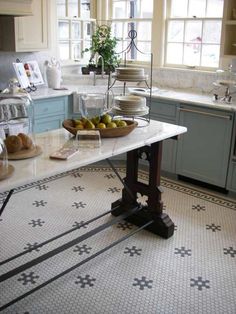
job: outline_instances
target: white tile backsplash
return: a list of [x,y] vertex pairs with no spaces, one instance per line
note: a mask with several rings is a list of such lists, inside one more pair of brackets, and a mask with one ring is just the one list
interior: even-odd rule
[[[203,72],[187,69],[155,68],[153,70],[153,83],[152,85],[160,88],[177,89],[182,89],[202,93],[213,93],[214,89],[213,83],[217,78],[215,72]],[[11,64],[18,58],[23,61],[30,60],[37,60],[43,75],[44,75],[45,69],[44,64],[46,60],[50,60],[51,56],[49,50],[48,52],[28,53],[18,53],[0,52],[0,89],[6,89],[9,79],[16,75]],[[80,70],[81,66],[78,64],[73,66],[67,66],[62,68],[62,85],[66,83],[75,83],[79,85],[93,85],[93,78],[82,74]],[[98,76],[96,79],[96,85],[106,85],[108,80],[104,78],[101,81]],[[145,72],[150,75],[150,67],[145,67]]]

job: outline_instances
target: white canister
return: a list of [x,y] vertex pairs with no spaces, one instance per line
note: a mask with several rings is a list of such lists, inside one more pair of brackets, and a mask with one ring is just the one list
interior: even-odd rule
[[53,63],[51,63],[47,62],[46,74],[47,78],[48,87],[51,88],[57,89],[60,88],[61,82],[61,68],[59,62]]

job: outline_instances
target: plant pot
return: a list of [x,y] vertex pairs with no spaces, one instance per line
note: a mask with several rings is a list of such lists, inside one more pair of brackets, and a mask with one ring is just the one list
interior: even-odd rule
[[[82,74],[87,75],[91,72],[95,72],[97,75],[101,75],[102,73],[102,67],[100,66],[97,67],[93,65],[89,65],[85,67],[83,67],[81,68]],[[104,74],[109,74],[110,71],[114,72],[114,67],[110,67],[110,69],[106,69],[104,72],[106,73]]]

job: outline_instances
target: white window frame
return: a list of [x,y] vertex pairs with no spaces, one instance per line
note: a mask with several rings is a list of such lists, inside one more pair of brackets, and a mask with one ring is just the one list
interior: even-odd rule
[[[128,23],[135,22],[133,23],[144,22],[151,22],[152,27],[153,29],[153,18],[113,18],[112,10],[113,6],[113,0],[108,0],[108,20],[111,25],[113,21],[119,23],[119,22],[124,23]],[[147,64],[150,62],[148,61],[131,60],[127,60],[127,63],[132,64]],[[150,40],[139,40],[139,42],[145,42],[150,43],[151,51],[149,52],[152,52],[152,39]],[[127,37],[128,34],[124,34],[123,32],[123,36]],[[124,46],[122,50],[123,50],[128,47],[126,47]],[[154,5],[155,0],[153,0],[153,7]],[[143,51],[140,48],[140,50],[142,53]],[[139,49],[138,44],[137,47]],[[153,11],[154,13],[154,8]],[[118,52],[120,52],[119,50]]]
[[[192,69],[202,71],[215,71],[218,67],[214,67],[198,66],[194,66],[192,67],[187,65],[181,64],[173,64],[167,63],[166,58],[167,54],[167,50],[168,38],[167,40],[168,34],[168,25],[170,21],[183,21],[184,23],[184,30],[185,28],[185,23],[188,21],[202,21],[203,24],[206,21],[213,21],[211,20],[223,22],[223,16],[222,14],[222,18],[214,17],[215,18],[209,17],[194,17],[190,18],[188,17],[178,18],[174,17],[170,17],[171,9],[171,1],[173,0],[166,0],[167,5],[166,7],[165,32],[164,52],[163,57],[164,55],[163,62],[163,67],[170,68],[171,68]],[[219,52],[219,61],[218,65],[219,67],[221,56]],[[221,45],[221,41],[220,39],[219,46],[219,50],[220,52]],[[183,41],[182,43],[183,45],[187,42]],[[202,49],[202,44],[200,44],[201,46],[201,51]],[[203,32],[203,27],[202,29],[202,34]],[[200,59],[202,56],[201,54]]]
[[[85,38],[84,33],[84,25],[88,22],[92,24],[91,37],[92,38],[93,31],[95,28],[96,23],[96,19],[95,18],[91,18],[69,17],[68,14],[68,0],[66,2],[66,16],[57,16],[57,25],[58,25],[60,21],[67,21],[69,24],[69,37],[65,39],[60,39],[58,35],[57,41],[58,45],[58,58],[59,56],[59,43],[68,42],[69,42],[69,59],[63,60],[61,60],[62,64],[72,64],[80,62],[81,63],[87,62],[88,61],[83,58],[82,54],[80,58],[74,60],[73,56],[72,47],[74,43],[76,43],[80,42],[81,46],[81,53],[85,48],[85,42],[89,41]],[[81,23],[81,37],[77,39],[72,38],[72,24],[73,22],[77,22]],[[92,0],[91,3],[90,15],[93,17],[95,16],[96,8],[96,0]],[[78,15],[80,15],[80,1],[82,0],[78,0],[79,5],[78,6]]]

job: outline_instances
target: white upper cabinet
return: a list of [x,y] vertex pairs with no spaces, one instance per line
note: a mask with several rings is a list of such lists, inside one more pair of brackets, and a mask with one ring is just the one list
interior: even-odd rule
[[48,23],[50,10],[49,5],[47,0],[32,0],[32,16],[17,17],[9,16],[0,16],[0,36],[1,40],[0,45],[0,50],[3,51],[28,52],[45,50],[49,48],[49,27]]
[[236,56],[236,1],[234,0],[225,0],[224,3],[224,13],[222,29],[222,40],[221,55],[222,57],[229,56]]
[[10,15],[19,16],[32,15],[32,0],[0,0],[0,14],[3,15]]

